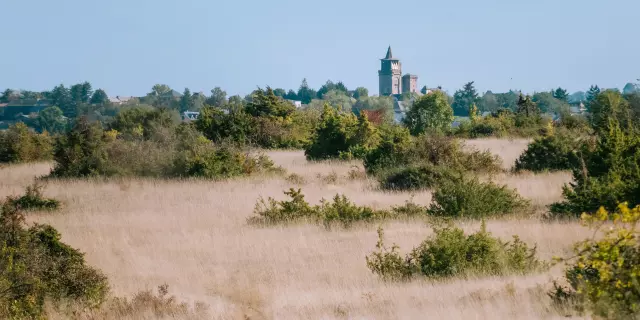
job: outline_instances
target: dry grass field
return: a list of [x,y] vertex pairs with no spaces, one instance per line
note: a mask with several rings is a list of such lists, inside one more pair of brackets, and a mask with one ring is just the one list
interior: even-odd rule
[[[90,181],[49,182],[44,193],[63,201],[64,207],[61,212],[29,215],[29,221],[51,224],[61,232],[64,241],[86,253],[86,260],[107,274],[115,294],[128,295],[166,283],[179,300],[206,303],[212,319],[542,319],[563,318],[550,309],[546,292],[552,280],[561,274],[562,268],[554,268],[549,273],[529,276],[475,279],[460,279],[443,282],[418,281],[392,284],[382,282],[366,267],[365,258],[375,247],[377,225],[362,225],[350,230],[328,231],[321,227],[310,225],[264,228],[248,226],[246,222],[260,196],[283,198],[282,191],[297,185],[282,177],[259,177],[222,182],[126,180],[104,182]],[[359,163],[307,163],[302,152],[282,151],[269,153],[275,162],[305,179],[298,185],[312,204],[341,192],[357,203],[382,208],[401,204],[413,197],[414,202],[424,204],[431,202],[429,193],[386,193],[375,190],[373,181],[349,178],[349,174]],[[495,220],[487,222],[489,231],[507,240],[515,233],[528,243],[537,243],[540,256],[546,259],[569,252],[572,243],[588,236],[589,232],[577,223],[550,223],[534,217],[518,220]],[[528,175],[503,174],[492,178],[515,188],[540,208],[561,198],[561,186],[571,179],[567,173]],[[389,243],[396,242],[406,253],[432,232],[423,221],[384,222],[385,233]],[[0,195],[18,194],[37,175],[47,174],[48,164],[9,166],[0,170]],[[527,140],[475,140],[468,145],[496,152],[509,166],[526,146]],[[468,230],[478,230],[480,222],[459,222]]]

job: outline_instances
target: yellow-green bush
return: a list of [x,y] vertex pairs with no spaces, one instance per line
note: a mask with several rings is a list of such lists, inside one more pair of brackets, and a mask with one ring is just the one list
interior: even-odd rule
[[52,156],[52,137],[46,132],[39,134],[28,128],[25,124],[21,122],[11,126],[5,131],[0,131],[0,162],[5,162],[14,163],[44,161],[51,160]]
[[640,245],[638,241],[640,232],[637,228],[640,220],[640,206],[631,209],[626,202],[619,205],[616,211],[610,213],[603,206],[594,214],[582,214],[583,223],[596,231],[603,231],[603,237],[594,231],[594,237],[578,243],[574,246],[575,257],[565,260],[568,264],[565,275],[570,287],[566,288],[556,284],[555,290],[551,295],[556,303],[575,308],[579,311],[591,313],[606,319],[634,319],[640,316]]
[[305,154],[308,160],[321,160],[335,158],[350,159],[364,157],[371,149],[376,147],[379,142],[379,136],[376,127],[369,122],[366,113],[362,113],[357,117],[350,111],[346,112],[340,111],[326,104],[325,105],[321,117],[309,144],[305,147]]

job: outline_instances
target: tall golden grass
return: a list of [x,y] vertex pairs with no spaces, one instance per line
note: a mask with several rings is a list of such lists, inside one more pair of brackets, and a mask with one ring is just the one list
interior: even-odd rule
[[[104,181],[49,181],[45,194],[64,202],[63,212],[29,215],[29,221],[51,224],[61,232],[64,241],[86,253],[87,261],[107,273],[115,295],[130,296],[142,290],[149,290],[166,283],[179,300],[204,302],[208,307],[208,315],[214,319],[551,319],[562,317],[552,310],[546,292],[552,279],[560,275],[561,269],[555,268],[546,274],[517,277],[449,280],[444,282],[416,281],[409,283],[384,283],[368,270],[364,257],[375,249],[377,225],[362,225],[347,231],[328,231],[323,228],[309,225],[263,228],[247,226],[246,221],[259,197],[284,198],[282,191],[294,186],[286,177],[258,177],[220,182],[190,181],[161,181],[133,179]],[[372,181],[348,178],[351,170],[363,170],[359,163],[308,163],[301,152],[282,151],[269,153],[276,163],[304,178],[300,186],[309,201],[313,203],[341,192],[357,203],[382,208],[401,204],[413,197],[414,202],[426,205],[430,202],[430,193],[387,193],[376,190]],[[513,233],[529,243],[537,243],[540,256],[546,259],[569,252],[571,244],[588,236],[589,232],[577,223],[544,222],[536,217],[517,220],[509,219],[488,221],[488,230],[508,241]],[[541,208],[561,198],[561,185],[571,180],[568,173],[503,175],[492,178],[515,188]],[[0,195],[17,194],[38,175],[46,174],[51,166],[46,164],[13,166],[0,169]],[[430,227],[422,222],[384,222],[386,238],[407,252],[431,233]],[[474,147],[491,150],[504,158],[510,165],[526,146],[526,141],[487,139],[468,143]],[[478,230],[480,222],[458,222],[467,230]],[[101,318],[125,318],[107,310]],[[152,312],[132,318],[156,319]]]

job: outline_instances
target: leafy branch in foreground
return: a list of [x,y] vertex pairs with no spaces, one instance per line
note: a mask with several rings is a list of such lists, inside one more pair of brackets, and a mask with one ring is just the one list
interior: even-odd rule
[[640,313],[640,244],[638,240],[640,233],[637,228],[640,220],[640,206],[630,209],[627,203],[622,203],[614,213],[610,213],[603,206],[594,214],[582,214],[582,220],[583,224],[590,227],[594,232],[591,238],[577,243],[574,248],[575,255],[569,258],[556,260],[569,264],[564,275],[570,287],[562,287],[556,283],[554,290],[550,295],[557,304],[574,309],[580,312],[589,311],[600,317],[608,319],[628,319],[637,317]]

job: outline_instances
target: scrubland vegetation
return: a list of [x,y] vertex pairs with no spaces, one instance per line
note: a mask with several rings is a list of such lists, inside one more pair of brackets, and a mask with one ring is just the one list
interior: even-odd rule
[[136,319],[141,318],[299,319],[304,318],[414,318],[428,313],[435,318],[550,318],[568,316],[625,319],[638,316],[637,270],[637,223],[640,218],[640,136],[634,100],[615,91],[597,92],[589,102],[589,117],[565,115],[558,122],[544,117],[541,100],[521,95],[513,108],[502,108],[482,118],[474,99],[466,107],[471,120],[452,129],[453,116],[470,95],[460,91],[452,107],[441,91],[418,97],[401,125],[374,113],[310,101],[307,108],[297,109],[268,87],[245,99],[223,100],[202,106],[199,120],[181,124],[170,107],[124,107],[106,123],[83,117],[74,118],[65,131],[36,133],[19,124],[0,134],[0,159],[8,165],[0,169],[0,188],[5,196],[0,217],[1,264],[0,315],[6,318]]

